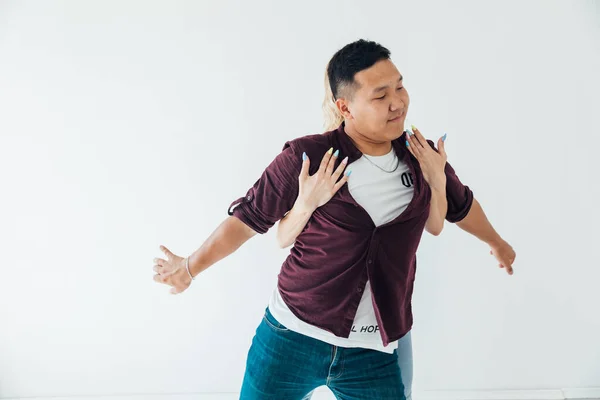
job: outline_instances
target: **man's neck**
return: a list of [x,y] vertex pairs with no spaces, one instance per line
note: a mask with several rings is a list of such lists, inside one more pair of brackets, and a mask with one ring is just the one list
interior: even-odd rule
[[386,141],[382,142],[373,140],[359,132],[351,126],[345,125],[344,129],[346,133],[356,147],[364,154],[372,156],[381,156],[389,153],[392,148],[391,141]]

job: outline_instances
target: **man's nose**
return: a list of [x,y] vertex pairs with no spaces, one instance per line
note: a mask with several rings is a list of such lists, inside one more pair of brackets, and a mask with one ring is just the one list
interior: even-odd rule
[[395,96],[390,105],[390,111],[395,111],[399,109],[403,109],[405,106],[404,102],[400,96]]

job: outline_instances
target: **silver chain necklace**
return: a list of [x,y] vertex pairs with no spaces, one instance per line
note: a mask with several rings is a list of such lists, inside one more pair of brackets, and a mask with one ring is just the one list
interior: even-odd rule
[[[397,163],[394,169],[390,171],[386,170],[382,168],[378,165],[372,161],[364,154],[362,156],[370,163],[384,172],[388,173],[392,173],[396,171],[400,163],[400,159],[396,156],[397,160]],[[392,151],[394,151],[393,148]],[[394,153],[395,155],[395,152]]]

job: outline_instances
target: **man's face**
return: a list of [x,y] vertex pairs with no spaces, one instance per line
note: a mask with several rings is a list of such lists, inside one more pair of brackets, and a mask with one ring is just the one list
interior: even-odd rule
[[348,99],[338,98],[338,105],[343,113],[346,120],[346,125],[351,125],[351,128],[374,141],[391,141],[401,136],[404,129],[404,124],[410,100],[407,92],[402,83],[402,77],[391,60],[381,60],[368,69],[361,71],[355,75],[355,81],[357,88],[353,89],[353,95]]

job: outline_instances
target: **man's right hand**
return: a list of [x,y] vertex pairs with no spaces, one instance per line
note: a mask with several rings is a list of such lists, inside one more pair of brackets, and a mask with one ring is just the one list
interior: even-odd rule
[[166,284],[172,287],[171,294],[177,294],[186,290],[190,285],[192,281],[185,267],[185,258],[183,258],[174,254],[164,246],[160,246],[160,248],[165,254],[168,260],[157,258],[154,259],[154,272],[158,273],[154,276],[154,280],[157,282]]
[[341,179],[339,179],[347,165],[348,158],[346,156],[335,171],[333,170],[340,151],[336,151],[333,155],[333,147],[324,155],[318,171],[312,176],[309,175],[310,160],[303,152],[303,160],[302,167],[299,178],[299,194],[294,207],[300,207],[311,212],[327,203],[333,196],[348,180],[351,171],[346,172]]

